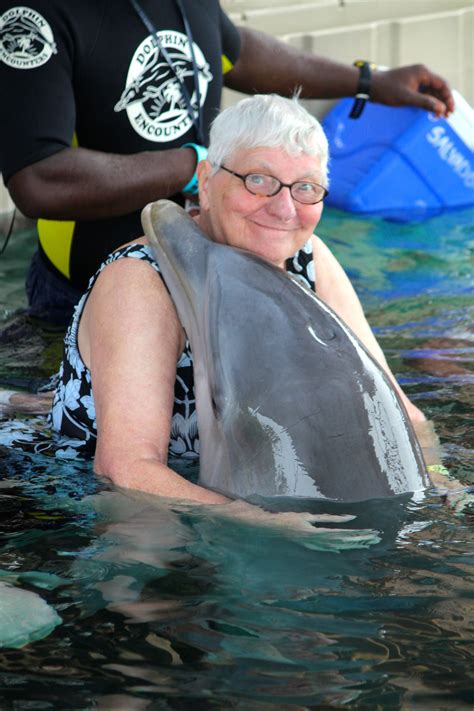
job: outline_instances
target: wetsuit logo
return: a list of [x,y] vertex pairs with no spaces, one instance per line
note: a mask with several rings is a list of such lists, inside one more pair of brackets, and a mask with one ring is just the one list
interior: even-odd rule
[[[192,110],[197,113],[198,101],[194,85],[192,60],[188,38],[184,34],[173,31],[162,31],[158,33],[160,42],[167,52],[173,64],[171,68],[154,41],[151,35],[142,42],[135,52],[130,65],[124,91],[114,108],[116,112],[126,110],[130,122],[135,131],[147,140],[158,142],[168,142],[179,138],[191,128],[193,122],[181,90],[179,80],[186,85],[190,97]],[[199,47],[194,42],[193,47],[198,73],[200,104],[204,104],[209,83],[213,78],[204,56]]]
[[57,54],[57,48],[50,25],[41,14],[27,7],[20,6],[11,8],[0,16],[0,60],[11,67],[19,69],[31,69],[45,64],[53,54]]

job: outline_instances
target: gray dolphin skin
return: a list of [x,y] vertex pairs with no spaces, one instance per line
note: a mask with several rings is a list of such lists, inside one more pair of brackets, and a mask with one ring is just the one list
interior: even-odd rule
[[144,207],[141,220],[193,351],[196,400],[200,443],[200,484],[233,497],[274,496],[322,498],[341,501],[357,501],[419,491],[429,485],[422,454],[402,403],[383,371],[348,327],[311,290],[290,275],[250,253],[211,241],[181,207],[164,199]]

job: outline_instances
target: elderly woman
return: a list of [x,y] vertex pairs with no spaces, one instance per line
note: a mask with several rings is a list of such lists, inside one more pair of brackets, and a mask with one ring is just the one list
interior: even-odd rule
[[[225,497],[186,480],[167,465],[168,454],[198,458],[199,446],[193,387],[193,360],[185,334],[160,273],[160,267],[144,237],[117,249],[100,268],[78,306],[66,337],[65,353],[52,411],[53,428],[66,435],[82,439],[88,449],[95,449],[95,471],[111,478],[115,484],[164,496],[208,503],[225,503]],[[321,217],[327,186],[328,144],[320,125],[297,101],[274,96],[257,96],[244,100],[220,114],[212,126],[208,159],[199,163],[200,226],[212,240],[252,252],[280,268],[298,273],[347,323],[391,377],[413,421],[425,419],[400,390],[371,331],[354,290],[336,258],[313,232]]]

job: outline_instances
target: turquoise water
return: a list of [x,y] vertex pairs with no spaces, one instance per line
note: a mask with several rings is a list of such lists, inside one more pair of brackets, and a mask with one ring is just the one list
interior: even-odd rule
[[[229,520],[215,510],[164,505],[116,491],[92,475],[90,463],[77,461],[65,441],[52,452],[43,418],[25,416],[0,422],[0,601],[5,586],[16,591],[24,629],[24,647],[0,647],[0,709],[9,709],[306,709],[473,709],[474,700],[473,518],[468,512],[460,516],[433,491],[420,503],[405,498],[348,505],[316,505],[319,513],[354,514],[353,522],[327,525],[344,531],[318,534],[309,545],[305,536]],[[415,226],[362,219],[327,209],[320,231],[351,275],[391,365],[409,394],[434,422],[444,448],[444,464],[465,484],[474,483],[473,271],[474,211],[449,214]],[[33,242],[31,233],[16,234],[0,264],[1,386],[33,388],[46,381],[60,358],[60,334],[17,315],[24,302],[22,280]],[[359,548],[356,530],[378,531]],[[42,606],[35,621],[35,608],[45,602],[53,613],[50,622]],[[0,633],[6,634],[0,605]]]

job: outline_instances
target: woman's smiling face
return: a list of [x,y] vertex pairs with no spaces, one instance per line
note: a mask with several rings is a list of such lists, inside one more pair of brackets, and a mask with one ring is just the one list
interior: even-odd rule
[[[284,266],[285,260],[294,255],[311,236],[321,216],[323,203],[303,204],[293,199],[288,188],[284,187],[274,196],[268,197],[254,195],[247,190],[242,180],[222,169],[212,175],[212,166],[206,161],[199,163],[200,225],[214,241],[247,250],[280,267]],[[299,181],[306,181],[321,184],[322,178],[318,158],[304,154],[293,156],[278,148],[256,148],[239,150],[225,162],[225,167],[241,175],[256,173],[273,176],[287,185]]]

